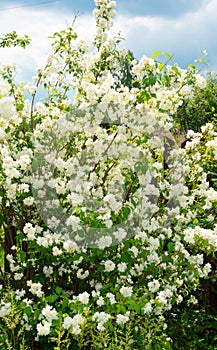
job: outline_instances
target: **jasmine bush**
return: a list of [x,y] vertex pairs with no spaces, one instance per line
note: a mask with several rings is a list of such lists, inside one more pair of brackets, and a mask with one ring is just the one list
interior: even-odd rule
[[[175,65],[165,65],[153,57],[143,56],[140,61],[131,59],[132,86],[122,85],[117,79],[121,64],[128,54],[127,50],[118,48],[119,38],[110,37],[109,33],[115,13],[115,1],[95,0],[96,33],[90,49],[71,27],[53,34],[52,51],[44,68],[39,69],[31,86],[24,82],[15,83],[14,78],[16,68],[9,64],[1,67],[0,98],[0,185],[1,224],[4,234],[0,241],[5,258],[4,269],[1,267],[0,342],[2,349],[173,349],[177,346],[175,335],[168,326],[179,308],[194,305],[198,302],[197,293],[203,281],[215,281],[215,254],[217,243],[216,209],[217,205],[216,178],[213,174],[217,158],[217,132],[214,124],[207,124],[197,133],[189,130],[185,148],[180,148],[174,134],[173,116],[188,95],[194,95],[195,89],[205,87],[207,82],[191,65],[186,71]],[[38,102],[37,91],[41,85],[45,91],[45,97]]]

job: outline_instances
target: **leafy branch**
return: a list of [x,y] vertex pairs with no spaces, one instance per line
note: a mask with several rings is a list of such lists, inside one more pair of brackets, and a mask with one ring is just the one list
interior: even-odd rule
[[9,47],[13,46],[14,47],[19,46],[25,49],[26,47],[26,46],[30,44],[31,40],[28,35],[24,35],[23,37],[18,37],[18,35],[16,31],[12,31],[11,33],[3,34],[5,35],[1,38],[0,39],[0,47],[4,48],[5,47]]

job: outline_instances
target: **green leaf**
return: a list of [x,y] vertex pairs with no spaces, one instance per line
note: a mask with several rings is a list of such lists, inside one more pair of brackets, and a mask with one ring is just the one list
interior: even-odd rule
[[149,85],[153,86],[153,84],[154,86],[157,80],[157,77],[155,76],[153,76],[149,78]]
[[173,66],[172,69],[178,76],[181,76],[181,74],[179,70],[176,66]]
[[39,318],[41,311],[39,310],[35,310],[34,313],[34,318],[37,319]]
[[24,312],[29,318],[32,314],[32,310],[31,307],[28,306],[24,308]]
[[162,53],[161,51],[156,51],[152,53],[151,58],[153,58],[153,59],[158,56],[163,54]]
[[141,305],[137,304],[135,306],[135,310],[137,314],[140,314],[141,312]]
[[175,243],[173,242],[169,242],[168,245],[168,252],[171,253],[173,252],[175,247]]
[[50,302],[51,303],[55,302],[59,297],[60,296],[55,294],[47,297],[46,296],[46,301]]
[[164,55],[169,58],[170,61],[174,60],[173,59],[173,55],[169,54],[171,53],[165,52],[164,51]]
[[61,309],[62,308],[63,311],[68,305],[68,299],[64,298],[66,299],[63,299],[62,305]]
[[160,63],[158,67],[159,67],[160,71],[163,71],[165,67],[165,64],[164,63]]
[[57,286],[55,290],[56,294],[59,295],[62,293],[62,288],[61,288]]

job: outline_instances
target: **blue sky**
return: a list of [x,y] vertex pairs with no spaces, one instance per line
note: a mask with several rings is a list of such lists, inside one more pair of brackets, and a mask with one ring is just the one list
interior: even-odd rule
[[[206,49],[208,53],[207,59],[210,71],[217,72],[217,41],[216,37],[217,29],[217,0],[117,0],[117,14],[113,31],[120,32],[125,39],[123,46],[130,49],[138,59],[143,55],[149,55],[156,50],[166,51],[174,55],[174,59],[181,67],[185,67],[188,63],[193,63],[196,58],[200,57],[201,51]],[[10,0],[0,1],[0,36],[7,32],[15,29],[20,34],[28,33],[32,40],[31,46],[24,53],[22,49],[0,49],[0,63],[15,61],[20,68],[20,75],[26,80],[34,71],[35,66],[42,66],[49,51],[49,36],[55,31],[62,29],[72,22],[73,17],[76,12],[81,13],[76,22],[76,29],[80,37],[90,41],[94,33],[94,23],[92,13],[94,6],[94,0],[66,0],[44,3],[47,0]],[[20,7],[20,6],[41,3],[33,6]]]

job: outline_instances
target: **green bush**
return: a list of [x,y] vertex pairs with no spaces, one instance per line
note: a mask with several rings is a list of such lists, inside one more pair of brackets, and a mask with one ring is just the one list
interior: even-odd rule
[[210,72],[206,80],[207,84],[204,88],[196,87],[194,93],[191,97],[184,99],[183,103],[178,109],[176,113],[173,117],[178,129],[182,132],[187,133],[188,130],[192,130],[199,133],[201,126],[202,126],[209,122],[215,121],[217,113],[217,75],[212,75]]

